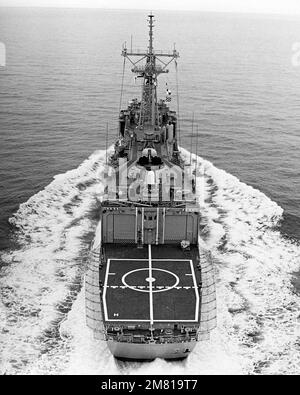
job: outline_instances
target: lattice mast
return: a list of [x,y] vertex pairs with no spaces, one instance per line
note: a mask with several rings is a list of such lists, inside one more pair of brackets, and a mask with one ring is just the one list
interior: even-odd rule
[[[171,62],[179,57],[179,54],[174,47],[173,51],[167,52],[160,51],[156,53],[153,47],[153,40],[154,16],[152,13],[148,15],[149,29],[149,41],[148,50],[143,52],[138,51],[128,50],[125,44],[122,51],[122,56],[130,61],[133,66],[132,71],[139,77],[143,78],[141,108],[139,118],[139,127],[152,127],[157,128],[159,123],[158,118],[157,91],[158,79],[158,75],[162,73],[167,73],[170,71],[166,68]],[[137,64],[146,58],[146,62],[143,66]],[[139,57],[137,61],[132,60],[133,57]],[[171,58],[167,61],[163,61],[162,58]]]

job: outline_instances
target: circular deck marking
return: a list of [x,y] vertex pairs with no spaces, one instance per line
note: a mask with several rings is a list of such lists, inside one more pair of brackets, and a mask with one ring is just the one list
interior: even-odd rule
[[[156,271],[166,273],[172,276],[174,281],[175,281],[174,284],[163,289],[153,289],[152,292],[155,293],[163,292],[168,291],[176,287],[179,283],[179,277],[175,274],[169,271],[162,269],[152,268],[152,273]],[[142,268],[144,269],[136,269],[129,272],[125,274],[122,278],[122,282],[126,287],[139,292],[149,292],[149,289],[145,289],[137,288],[140,286],[136,286],[128,285],[126,281],[126,277],[138,272],[145,271],[146,271],[148,275],[150,269],[146,268]],[[150,286],[150,283],[154,283],[157,279],[154,277],[148,277],[144,279],[146,280]]]

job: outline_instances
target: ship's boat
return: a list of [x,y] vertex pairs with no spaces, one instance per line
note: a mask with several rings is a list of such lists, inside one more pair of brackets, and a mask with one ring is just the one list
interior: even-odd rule
[[156,52],[153,47],[153,15],[149,14],[149,45],[147,51],[132,51],[123,46],[122,56],[132,64],[132,70],[142,82],[142,98],[130,100],[127,108],[119,112],[119,135],[103,176],[105,186],[100,209],[100,220],[91,252],[85,279],[87,325],[93,330],[96,337],[105,341],[114,356],[121,359],[150,360],[155,358],[178,359],[187,357],[199,340],[206,339],[216,324],[216,308],[214,274],[210,252],[201,247],[199,225],[201,216],[197,186],[197,169],[192,170],[183,160],[178,143],[180,130],[176,112],[170,109],[170,90],[164,100],[157,100],[158,75],[168,72],[167,66],[173,61],[177,67],[178,52],[175,48],[170,52]]

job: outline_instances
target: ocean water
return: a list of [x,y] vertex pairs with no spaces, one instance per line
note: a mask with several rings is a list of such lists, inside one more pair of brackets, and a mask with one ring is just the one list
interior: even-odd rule
[[[0,279],[1,285],[0,316],[0,373],[81,373],[104,374],[158,373],[165,369],[174,374],[234,373],[241,374],[295,374],[300,372],[299,301],[300,176],[300,68],[292,64],[293,44],[300,41],[300,19],[288,16],[220,14],[156,11],[155,49],[170,49],[175,41],[180,54],[178,65],[178,82],[182,153],[189,159],[190,151],[196,154],[191,122],[194,115],[194,129],[199,128],[198,152],[199,178],[197,184],[205,198],[202,205],[203,240],[213,253],[216,270],[218,309],[218,327],[207,342],[199,343],[187,361],[171,363],[159,360],[144,364],[118,364],[103,343],[95,341],[85,324],[82,278],[89,248],[97,228],[99,204],[96,197],[100,174],[105,162],[105,129],[109,125],[109,146],[116,137],[122,73],[121,45],[125,41],[135,49],[147,46],[146,12],[60,9],[4,9],[0,10],[0,41],[6,45],[7,66],[0,69]],[[140,94],[140,85],[135,84],[127,64],[122,105]],[[163,96],[166,81],[173,94],[173,105],[176,110],[176,72],[170,64],[170,73],[162,77],[159,91]]]

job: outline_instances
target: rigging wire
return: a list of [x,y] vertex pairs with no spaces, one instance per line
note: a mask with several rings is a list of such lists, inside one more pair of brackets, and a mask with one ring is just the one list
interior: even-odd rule
[[197,178],[198,162],[198,138],[199,130],[198,125],[197,123],[196,130],[196,157],[195,174],[195,188],[197,185]]
[[106,123],[106,146],[105,150],[106,156],[106,166],[108,162],[107,154],[108,144],[108,123]]
[[123,92],[124,86],[124,82],[125,66],[126,58],[124,57],[123,65],[122,76],[121,91],[120,95],[119,112],[120,114],[122,104]]
[[192,124],[191,139],[190,155],[190,167],[192,163],[192,154],[193,146],[194,128],[194,113],[193,111],[192,120]]
[[178,74],[177,61],[175,58],[175,62],[176,78],[176,84],[177,102],[177,122],[178,138],[179,146],[181,146],[180,126],[180,122],[179,105],[179,100],[178,83]]

